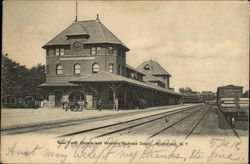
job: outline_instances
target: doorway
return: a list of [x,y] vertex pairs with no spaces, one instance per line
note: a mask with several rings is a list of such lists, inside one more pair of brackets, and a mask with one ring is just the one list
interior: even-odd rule
[[62,100],[62,92],[55,92],[55,107],[61,107],[62,105],[61,98]]

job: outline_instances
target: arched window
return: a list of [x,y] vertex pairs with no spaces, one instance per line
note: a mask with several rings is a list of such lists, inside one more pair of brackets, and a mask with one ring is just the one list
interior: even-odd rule
[[56,74],[60,75],[63,74],[63,66],[60,64],[59,63],[56,67]]
[[74,67],[74,74],[80,74],[81,70],[80,71],[81,68],[79,64],[75,64]]
[[92,73],[96,73],[99,72],[100,66],[99,68],[99,64],[95,63],[94,65],[93,63],[92,69]]
[[145,71],[146,70],[150,70],[150,66],[148,64],[144,66]]

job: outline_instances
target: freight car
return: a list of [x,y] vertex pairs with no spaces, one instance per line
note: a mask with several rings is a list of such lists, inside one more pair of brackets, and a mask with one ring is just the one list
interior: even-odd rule
[[249,105],[248,100],[245,99],[247,98],[241,98],[243,93],[243,87],[239,86],[230,85],[226,86],[222,86],[217,88],[217,104],[219,108],[223,113],[226,119],[230,122],[233,127],[234,125],[236,120],[246,120],[248,119],[249,111]]
[[197,96],[182,96],[181,100],[183,104],[184,103],[202,103],[205,101],[203,99]]

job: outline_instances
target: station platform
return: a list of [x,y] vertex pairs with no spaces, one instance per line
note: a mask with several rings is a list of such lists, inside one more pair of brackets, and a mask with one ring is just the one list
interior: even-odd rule
[[147,115],[154,114],[158,112],[175,110],[179,108],[183,108],[195,105],[193,104],[181,104],[179,105],[172,105],[166,106],[154,107],[143,109],[132,109],[120,110],[116,111],[109,109],[102,109],[101,111],[95,110],[72,111],[66,111],[60,108],[49,108],[27,109],[1,109],[1,129],[4,130],[14,128],[30,126],[46,124],[52,124],[69,121],[82,119],[96,119],[106,117],[112,118],[112,116],[117,117],[118,115],[122,116],[127,114],[132,113],[133,117],[143,115]]

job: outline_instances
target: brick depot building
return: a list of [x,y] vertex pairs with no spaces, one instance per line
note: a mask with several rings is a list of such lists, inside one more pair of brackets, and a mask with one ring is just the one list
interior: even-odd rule
[[126,64],[126,53],[130,49],[123,43],[110,31],[103,25],[97,16],[97,20],[83,21],[76,21],[42,47],[46,50],[46,83],[41,85],[47,95],[47,107],[60,107],[71,99],[75,99],[80,101],[84,101],[87,109],[92,109],[97,107],[97,102],[99,98],[102,100],[102,107],[109,109],[114,108],[114,102],[117,97],[119,101],[119,108],[137,108],[141,99],[146,103],[146,107],[174,104],[179,103],[180,95],[169,88],[169,79],[171,75],[158,63],[152,60],[144,62],[136,69]]

